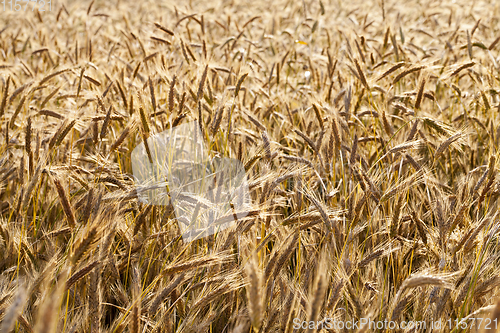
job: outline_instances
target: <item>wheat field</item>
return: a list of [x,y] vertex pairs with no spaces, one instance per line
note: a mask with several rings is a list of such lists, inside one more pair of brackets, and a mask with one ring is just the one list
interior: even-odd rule
[[[493,1],[437,0],[362,0],[188,1],[49,1],[36,3],[15,1],[1,4],[0,23],[0,332],[363,332],[493,332],[500,317],[499,199],[500,81],[500,3]],[[183,238],[173,206],[139,201],[130,152],[157,134],[194,120],[198,124],[211,158],[224,157],[242,161],[252,206],[228,228],[190,242]],[[398,325],[380,328],[381,321]],[[415,321],[421,326],[402,326]],[[362,324],[348,328],[347,322]]]

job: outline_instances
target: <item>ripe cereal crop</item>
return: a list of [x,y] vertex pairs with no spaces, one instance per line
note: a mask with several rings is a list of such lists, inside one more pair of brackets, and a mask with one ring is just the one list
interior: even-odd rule
[[[43,2],[6,1],[0,22],[0,332],[229,332],[326,332],[327,317],[338,322],[359,321],[426,322],[427,329],[397,328],[395,332],[485,332],[500,320],[499,171],[500,109],[500,5],[494,1],[438,0],[341,0],[209,1],[52,0],[49,11],[37,10]],[[198,171],[226,163],[232,168],[216,174],[203,195],[177,191],[179,177],[193,170],[181,167],[171,178],[138,185],[138,172],[160,161],[162,133],[169,133],[194,123],[192,156],[203,150],[209,160]],[[210,232],[196,234],[189,223],[203,219],[212,221]],[[229,180],[245,179],[247,192],[226,192]],[[185,160],[166,160],[154,172],[162,172]],[[388,330],[362,324],[357,332],[384,332]],[[218,214],[214,206],[227,205],[227,214]],[[191,149],[184,145],[174,158]],[[142,160],[133,159],[140,150]]]

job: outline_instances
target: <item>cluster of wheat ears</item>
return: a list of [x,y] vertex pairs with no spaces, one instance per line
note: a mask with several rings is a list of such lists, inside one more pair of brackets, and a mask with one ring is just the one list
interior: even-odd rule
[[[496,1],[434,0],[338,1],[318,0],[192,1],[177,4],[163,1],[52,1],[52,11],[3,11],[0,16],[0,332],[269,332],[316,331],[320,324],[297,329],[293,320],[321,323],[326,318],[341,320],[441,321],[480,318],[500,319],[500,267],[498,198],[500,194],[498,143],[500,139],[500,7]],[[211,154],[242,160],[248,180],[253,209],[228,229],[191,242],[184,242],[172,207],[148,204],[138,200],[131,165],[131,151],[150,136],[189,121],[197,121]],[[482,330],[478,327],[456,328],[444,324],[440,332]],[[398,331],[431,331],[429,326]],[[382,331],[364,325],[358,332]]]

